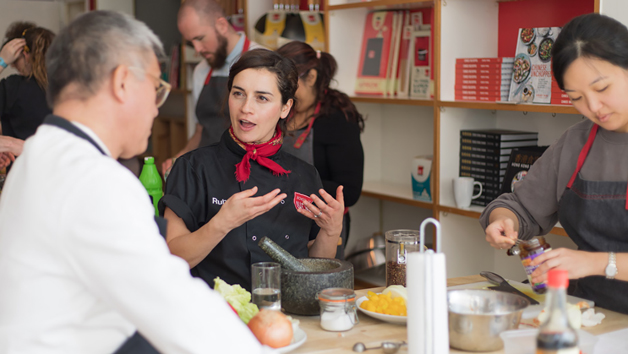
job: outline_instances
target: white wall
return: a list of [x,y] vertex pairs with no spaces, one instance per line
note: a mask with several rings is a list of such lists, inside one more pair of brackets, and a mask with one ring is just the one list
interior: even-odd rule
[[[62,2],[40,1],[35,1],[0,0],[0,37],[4,38],[4,34],[10,24],[16,21],[27,21],[36,23],[39,26],[47,28],[56,33],[61,27],[61,17],[63,6]],[[0,74],[0,78],[17,73],[12,69],[9,68]]]
[[135,15],[135,0],[96,0],[96,6],[98,10],[113,10],[123,12],[133,16]]
[[600,0],[600,13],[614,18],[624,24],[628,26],[628,1],[624,0]]

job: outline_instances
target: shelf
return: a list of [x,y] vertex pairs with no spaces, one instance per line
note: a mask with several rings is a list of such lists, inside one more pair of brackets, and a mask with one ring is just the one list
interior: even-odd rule
[[573,106],[565,105],[555,105],[533,104],[516,104],[506,103],[484,102],[462,101],[441,101],[436,104],[443,107],[478,109],[491,110],[531,112],[551,113],[572,114],[581,114]]
[[388,98],[384,97],[374,96],[358,95],[360,96],[351,96],[350,99],[355,103],[371,103],[386,104],[399,105],[422,106],[434,106],[434,101],[430,99],[421,99],[399,98]]
[[364,181],[361,195],[387,201],[389,201],[428,209],[432,209],[433,203],[414,200],[412,196],[412,190],[410,185],[378,181]]
[[379,8],[402,7],[400,6],[417,8],[420,7],[432,7],[435,1],[431,0],[375,0],[373,1],[352,1],[346,4],[330,5],[328,7],[328,11],[351,9],[362,8]]
[[[481,214],[485,207],[477,206],[473,206],[473,205],[468,208],[462,209],[455,207],[440,205],[436,206],[440,212],[446,212],[450,213],[469,217],[479,219]],[[549,232],[552,234],[568,237],[568,236],[563,227],[558,223],[556,227],[555,227]]]

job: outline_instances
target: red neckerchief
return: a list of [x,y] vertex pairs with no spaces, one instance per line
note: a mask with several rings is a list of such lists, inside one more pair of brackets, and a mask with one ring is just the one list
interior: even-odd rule
[[[250,44],[250,40],[245,35],[245,40],[242,52],[243,53],[248,51]],[[207,85],[210,81],[212,73],[214,68],[212,67],[209,72],[205,80],[204,86],[205,85]]]
[[321,102],[319,101],[316,106],[314,113],[310,122],[306,130],[297,138],[295,143],[293,144],[294,148],[299,149],[305,141],[311,130],[314,122],[318,115],[320,111],[321,106]]
[[241,147],[246,150],[246,152],[241,162],[236,165],[236,171],[235,173],[237,182],[243,182],[247,181],[250,175],[250,159],[256,161],[261,165],[271,170],[274,176],[278,176],[292,172],[286,170],[278,164],[267,157],[274,155],[281,147],[283,141],[281,131],[279,127],[276,128],[275,135],[267,142],[259,144],[244,143],[236,137],[233,131],[233,127],[230,127],[229,132],[233,140]]

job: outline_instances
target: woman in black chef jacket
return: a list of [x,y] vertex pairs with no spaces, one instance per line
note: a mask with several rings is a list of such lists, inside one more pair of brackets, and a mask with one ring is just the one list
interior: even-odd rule
[[260,49],[248,51],[231,67],[228,82],[231,127],[224,132],[219,143],[192,151],[178,158],[167,180],[165,194],[160,203],[160,211],[168,221],[167,241],[172,253],[188,261],[194,275],[204,279],[211,287],[216,276],[231,284],[238,284],[251,291],[250,265],[256,262],[272,260],[257,246],[261,237],[266,235],[297,258],[312,257],[333,258],[341,231],[344,208],[342,185],[336,189],[336,198],[324,191],[319,175],[313,166],[281,150],[283,125],[294,103],[294,95],[297,88],[298,74],[293,62],[274,52]]
[[287,119],[287,133],[284,140],[284,150],[315,166],[320,174],[324,188],[328,193],[332,193],[340,185],[344,185],[345,214],[343,231],[341,235],[343,243],[338,248],[337,258],[344,258],[344,247],[349,233],[350,217],[348,208],[357,202],[362,190],[364,170],[364,153],[360,138],[360,134],[364,127],[364,119],[346,94],[330,87],[337,68],[337,63],[331,54],[315,50],[308,44],[296,40],[284,45],[277,50],[279,54],[294,61],[299,73],[299,86],[295,95],[297,99],[292,115]]
[[46,100],[46,89],[48,82],[47,73],[45,65],[45,56],[55,34],[45,28],[37,27],[33,23],[23,22],[16,22],[11,25],[5,35],[6,40],[0,52],[0,73],[9,65],[16,69],[19,74],[10,76],[0,81],[0,117],[3,135],[23,140],[33,135],[46,116],[51,113]]
[[599,14],[589,14],[575,18],[564,27],[555,42],[553,50],[552,68],[558,86],[568,94],[575,108],[589,119],[573,125],[553,144],[531,168],[525,179],[515,185],[514,192],[503,195],[488,205],[481,216],[481,223],[486,231],[486,239],[493,247],[504,249],[512,246],[517,238],[524,239],[548,233],[558,220],[579,250],[560,248],[548,251],[534,259],[530,265],[539,267],[532,273],[532,282],[544,282],[548,270],[554,268],[567,269],[571,280],[569,292],[574,295],[595,301],[595,305],[628,314],[628,204],[626,196],[628,185],[628,99],[628,29],[616,20]]

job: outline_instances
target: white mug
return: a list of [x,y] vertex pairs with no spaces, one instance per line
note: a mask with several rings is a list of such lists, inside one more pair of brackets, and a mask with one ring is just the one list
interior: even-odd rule
[[[476,181],[471,177],[458,177],[453,179],[453,183],[454,197],[456,204],[458,208],[468,208],[470,205],[472,200],[478,198],[482,193],[482,184]],[[476,183],[479,187],[479,192],[475,195],[473,195],[473,190]]]

